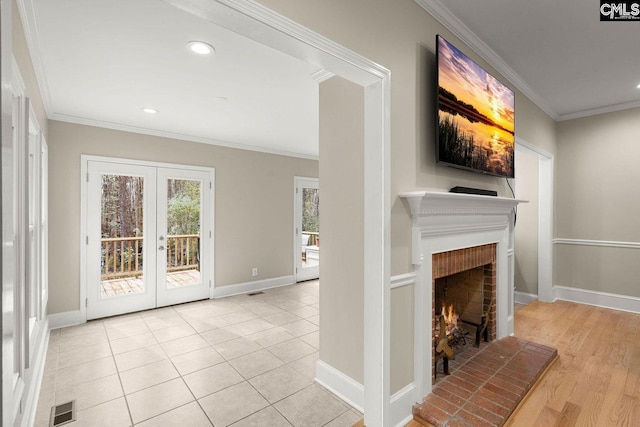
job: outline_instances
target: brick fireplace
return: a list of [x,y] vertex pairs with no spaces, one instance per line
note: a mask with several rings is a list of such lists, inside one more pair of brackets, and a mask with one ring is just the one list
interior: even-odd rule
[[412,256],[416,271],[414,341],[414,388],[415,402],[432,392],[433,383],[434,349],[432,333],[436,311],[442,307],[435,307],[436,283],[439,279],[465,271],[472,275],[477,267],[482,269],[483,288],[482,307],[490,306],[489,317],[490,339],[498,339],[513,334],[513,275],[514,271],[513,246],[513,210],[521,200],[508,198],[430,191],[419,191],[399,194],[408,201],[412,216]]
[[[459,327],[474,332],[486,321],[489,342],[496,339],[496,243],[455,250],[432,254],[432,316],[433,322],[432,331],[436,331],[438,318],[443,307],[447,309],[452,308],[459,319]],[[432,383],[435,384],[435,365],[432,371]],[[436,358],[435,345],[432,350],[432,360]],[[476,336],[471,336],[466,339],[474,342]]]

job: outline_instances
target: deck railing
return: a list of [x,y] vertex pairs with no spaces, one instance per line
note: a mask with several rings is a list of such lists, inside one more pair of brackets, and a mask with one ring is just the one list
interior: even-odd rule
[[[128,277],[140,277],[143,273],[143,237],[129,237],[125,238],[102,238],[101,280]],[[195,269],[199,270],[200,266],[199,249],[200,238],[198,234],[182,235],[167,236],[166,246],[167,260],[167,272]]]
[[303,235],[308,235],[309,237],[307,241],[307,246],[319,246],[320,242],[320,239],[319,232],[315,232],[303,231],[300,233]]

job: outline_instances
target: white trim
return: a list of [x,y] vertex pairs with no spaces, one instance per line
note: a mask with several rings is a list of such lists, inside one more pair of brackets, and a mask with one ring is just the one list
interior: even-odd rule
[[416,272],[410,272],[403,274],[392,276],[390,282],[390,288],[393,289],[409,285],[415,284],[416,280]]
[[35,11],[33,5],[33,0],[17,0],[18,9],[20,14],[29,53],[41,96],[44,108],[48,118],[51,117],[50,113],[52,112],[50,92],[49,86],[44,68],[43,57],[39,42],[38,30],[35,15]]
[[35,421],[44,371],[50,335],[48,319],[45,318],[43,321],[40,321],[37,343],[39,344],[33,353],[33,358],[31,362],[31,366],[28,372],[27,385],[25,389],[27,393],[23,400],[25,402],[21,425],[22,427],[26,427],[35,425]]
[[640,249],[640,242],[609,241],[599,240],[577,239],[557,238],[553,238],[553,244],[564,245],[591,246],[600,247],[619,248],[636,249]]
[[518,136],[516,136],[515,143],[516,141],[516,145],[526,148],[540,155],[549,159],[554,157],[555,156],[551,153],[535,145],[530,143],[522,138]]
[[609,113],[624,110],[636,108],[640,107],[640,101],[632,101],[628,102],[616,104],[585,110],[567,114],[562,114],[555,120],[559,121],[563,121]]
[[49,328],[52,330],[70,326],[73,326],[81,324],[86,323],[86,316],[83,316],[81,310],[74,310],[70,311],[50,314],[47,317],[49,324]]
[[347,375],[319,359],[316,363],[316,376],[315,381],[335,395],[359,411],[363,413],[364,399],[364,386]]
[[213,293],[213,298],[219,298],[256,292],[278,287],[280,287],[294,284],[294,278],[293,274],[288,276],[284,276],[268,279],[222,286],[215,287]]
[[555,159],[554,155],[536,146],[521,138],[516,137],[516,146],[527,149],[537,154],[538,158],[538,243],[537,247],[538,259],[538,294],[541,301],[548,302],[552,302],[553,250],[552,252],[553,228],[554,166]]
[[397,427],[405,427],[413,418],[412,410],[413,406],[416,402],[421,400],[425,396],[416,396],[416,387],[414,383],[411,383],[401,389],[392,395],[390,399],[390,425]]
[[431,0],[415,0],[420,6],[437,20],[490,65],[506,78],[515,87],[547,114],[555,120],[559,119],[557,114],[548,103],[531,88],[520,75],[515,72],[505,61],[450,11],[441,1]]
[[81,156],[82,162],[95,161],[97,162],[127,164],[141,166],[147,166],[161,168],[188,169],[209,172],[216,170],[213,167],[199,166],[183,164],[161,162],[140,160],[123,158],[109,157],[82,154]]
[[172,139],[206,144],[236,149],[245,150],[269,154],[313,160],[318,160],[320,156],[316,155],[299,153],[289,151],[251,145],[185,134],[115,123],[54,113],[51,113],[49,119],[64,122],[134,133],[155,136]]
[[515,303],[520,304],[527,305],[530,303],[538,300],[538,295],[536,294],[527,293],[523,292],[515,291]]
[[555,285],[554,288],[554,300],[561,300],[600,307],[634,313],[640,313],[640,298],[636,297],[582,289]]
[[553,242],[554,212],[554,179],[555,157],[552,155],[548,157],[539,150],[539,168],[538,225],[538,294],[541,301],[550,301],[551,297],[551,289],[553,285]]
[[311,74],[310,77],[319,84],[335,76],[336,75],[332,73],[321,69]]

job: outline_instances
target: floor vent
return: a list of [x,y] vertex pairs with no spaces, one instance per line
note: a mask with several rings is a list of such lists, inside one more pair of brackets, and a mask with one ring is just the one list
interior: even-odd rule
[[250,293],[246,294],[249,296],[253,296],[263,294],[265,293],[263,291],[259,291],[257,292]]
[[57,427],[72,422],[76,420],[76,415],[75,400],[52,407],[51,412],[49,427]]

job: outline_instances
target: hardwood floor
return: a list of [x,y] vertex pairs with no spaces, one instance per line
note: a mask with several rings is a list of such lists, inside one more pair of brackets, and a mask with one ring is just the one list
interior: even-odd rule
[[534,302],[516,313],[515,328],[516,336],[557,348],[559,353],[559,359],[549,370],[510,419],[507,426],[640,426],[640,315],[559,301],[552,304]]
[[[640,426],[640,314],[635,314],[561,301],[550,304],[535,301],[516,312],[515,336],[556,348],[559,356],[534,388],[511,416],[505,425],[511,427],[625,426],[630,427]],[[413,420],[405,427],[424,427],[418,422]],[[363,425],[362,421],[354,427]]]
[[[515,336],[559,349],[559,359],[550,368],[505,425],[512,427],[629,426],[640,426],[640,315],[566,302],[560,301],[552,304],[533,302],[516,313]],[[406,427],[424,427],[419,422],[411,421]]]

